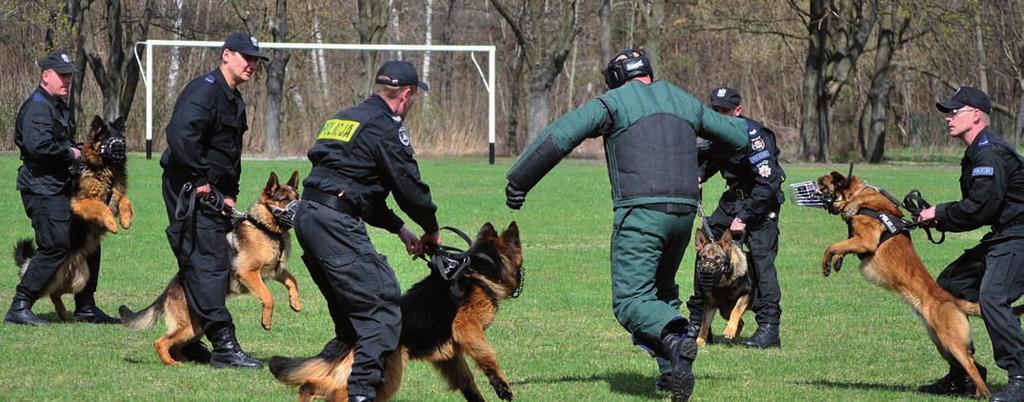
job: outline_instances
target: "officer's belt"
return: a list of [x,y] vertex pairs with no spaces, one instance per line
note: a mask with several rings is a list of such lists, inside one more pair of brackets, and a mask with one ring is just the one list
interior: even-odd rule
[[750,195],[750,191],[742,188],[733,187],[727,188],[727,192],[732,193],[735,197],[735,198],[739,200],[743,200],[749,198],[751,194]]
[[335,194],[325,192],[315,188],[307,187],[303,189],[301,197],[304,200],[312,201],[349,215],[354,216],[359,216],[359,209],[355,207],[352,203],[343,197]]
[[1024,216],[1019,215],[1004,224],[993,225],[993,230],[996,232],[1001,232],[1007,229],[1024,223]]

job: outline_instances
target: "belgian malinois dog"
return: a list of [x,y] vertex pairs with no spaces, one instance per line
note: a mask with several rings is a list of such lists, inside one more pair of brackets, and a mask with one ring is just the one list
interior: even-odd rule
[[971,338],[968,315],[980,315],[979,304],[956,298],[938,285],[928,272],[914,248],[908,232],[902,232],[880,243],[883,233],[888,230],[884,222],[860,211],[870,210],[887,214],[898,219],[903,216],[897,205],[877,189],[866,184],[857,176],[843,177],[840,173],[833,172],[816,180],[829,213],[842,216],[849,226],[850,238],[827,246],[822,261],[822,272],[824,276],[841,269],[844,256],[853,252],[861,258],[860,271],[867,280],[898,295],[909,304],[925,325],[931,339],[944,359],[952,364],[958,364],[964,368],[975,384],[975,397],[989,396],[989,390],[981,373],[986,370],[976,363],[970,351]]
[[[449,292],[451,283],[446,281],[435,271],[412,287],[401,297],[402,325],[399,349],[387,360],[383,384],[377,391],[377,401],[388,401],[399,389],[408,359],[431,361],[453,390],[460,390],[467,401],[485,401],[462,354],[469,354],[488,378],[498,397],[503,400],[513,400],[513,393],[505,376],[499,368],[495,352],[485,339],[485,332],[493,322],[501,300],[514,296],[522,283],[522,250],[518,226],[514,221],[500,236],[489,222],[483,226],[469,252],[481,257],[471,257],[468,273],[458,280],[462,289],[461,298],[453,298]],[[269,368],[276,378],[284,384],[299,386],[299,401],[308,401],[314,398],[326,398],[333,401],[348,401],[347,383],[354,357],[352,348],[325,349],[320,355],[305,359],[295,359],[277,356],[270,359]]]
[[[302,309],[295,279],[286,268],[291,243],[289,234],[290,224],[281,221],[275,212],[283,210],[300,196],[296,189],[299,178],[296,170],[286,184],[279,184],[277,174],[272,172],[258,200],[250,207],[245,216],[227,236],[233,255],[232,274],[229,287],[229,295],[253,292],[263,303],[261,323],[265,330],[271,329],[274,300],[264,282],[264,278],[272,278],[288,288],[290,306],[296,313]],[[123,304],[119,310],[124,324],[132,329],[143,330],[151,328],[156,322],[160,315],[165,315],[166,333],[153,344],[159,357],[167,365],[178,365],[184,357],[180,352],[181,347],[203,335],[202,327],[191,315],[180,279],[176,274],[165,289],[150,306],[136,313]]]
[[724,336],[727,342],[732,342],[739,336],[743,327],[742,315],[748,308],[752,294],[752,281],[749,269],[747,256],[738,245],[733,242],[731,232],[726,229],[718,241],[712,243],[702,230],[697,230],[695,245],[697,250],[696,275],[703,288],[704,316],[696,343],[700,346],[706,345],[711,324],[717,310],[728,322],[724,331]]
[[[80,292],[89,280],[90,274],[86,258],[97,249],[104,234],[118,231],[117,223],[127,230],[131,225],[134,217],[132,205],[126,194],[127,188],[126,161],[123,136],[120,130],[124,128],[120,120],[109,126],[100,116],[94,116],[86,142],[82,144],[83,160],[76,167],[79,172],[74,182],[75,192],[70,204],[72,216],[71,237],[71,246],[64,262],[40,293],[40,297],[49,296],[59,317],[63,320],[68,320],[67,310],[61,299],[62,294],[74,294]],[[15,264],[20,268],[19,275],[23,275],[36,251],[32,239],[23,239],[18,241],[14,249]]]

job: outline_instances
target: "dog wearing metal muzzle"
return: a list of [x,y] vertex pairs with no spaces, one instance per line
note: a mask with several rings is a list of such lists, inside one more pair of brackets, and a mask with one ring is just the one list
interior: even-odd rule
[[[824,208],[834,215],[839,215],[848,225],[848,238],[830,245],[825,249],[822,261],[822,272],[825,277],[841,269],[844,256],[855,253],[860,259],[860,271],[868,281],[900,296],[913,310],[925,325],[931,340],[944,359],[952,365],[960,365],[974,383],[965,385],[963,390],[977,397],[988,396],[989,391],[985,382],[986,369],[974,361],[971,351],[971,339],[968,315],[980,315],[979,304],[956,298],[938,285],[929,273],[914,248],[909,230],[896,201],[881,190],[868,184],[855,175],[844,176],[837,172],[832,172],[812,182],[796,183],[793,187],[798,205]],[[921,392],[931,392],[920,388]]]
[[703,287],[704,315],[696,342],[700,346],[707,344],[712,320],[718,311],[728,322],[724,331],[725,340],[730,343],[736,340],[743,328],[742,315],[749,307],[753,293],[751,273],[748,263],[748,257],[738,244],[733,242],[731,232],[726,230],[716,242],[702,230],[697,230],[695,245],[697,252],[695,277]]
[[[286,267],[291,245],[289,232],[293,225],[294,208],[299,198],[298,186],[299,174],[295,170],[287,183],[279,183],[277,173],[271,172],[267,182],[257,201],[244,213],[225,210],[226,214],[235,215],[234,229],[227,234],[231,250],[224,251],[233,253],[233,274],[230,279],[228,295],[252,293],[262,301],[261,326],[267,330],[271,330],[274,299],[263,280],[272,279],[283,284],[288,290],[290,308],[299,313],[301,306],[296,281]],[[153,327],[160,316],[164,314],[167,327],[165,335],[158,339],[154,346],[160,359],[167,365],[177,365],[183,360],[204,363],[209,361],[210,353],[198,340],[203,334],[202,326],[191,315],[181,282],[176,275],[152,304],[141,311],[135,312],[123,305],[119,308],[124,325],[136,330],[144,330]],[[220,205],[223,209],[223,203],[212,200],[205,203]]]

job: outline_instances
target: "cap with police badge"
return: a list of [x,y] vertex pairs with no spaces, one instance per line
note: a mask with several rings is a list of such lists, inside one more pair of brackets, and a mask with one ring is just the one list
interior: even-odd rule
[[225,40],[223,47],[230,50],[246,55],[259,58],[265,61],[270,61],[269,57],[262,53],[260,49],[259,44],[255,37],[243,32],[233,32]]
[[737,107],[741,105],[741,97],[738,91],[729,87],[721,87],[712,91],[710,95],[710,106],[723,108],[729,110],[735,109]]
[[54,51],[38,61],[38,65],[42,71],[53,69],[56,73],[61,74],[76,73],[80,71],[71,63],[71,60],[67,54],[61,51]]
[[948,113],[954,110],[959,109],[965,106],[971,106],[987,114],[991,114],[991,102],[988,96],[982,91],[976,88],[968,86],[960,86],[950,99],[936,103],[936,107],[943,113]]
[[418,85],[423,91],[429,91],[429,85],[418,78],[418,74],[414,66],[409,62],[398,60],[392,60],[383,64],[377,72],[375,82],[381,84],[395,86]]

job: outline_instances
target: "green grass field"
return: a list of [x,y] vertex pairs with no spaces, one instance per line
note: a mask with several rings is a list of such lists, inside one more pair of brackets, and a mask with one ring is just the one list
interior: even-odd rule
[[[532,191],[523,210],[512,213],[504,205],[504,174],[512,161],[489,165],[482,158],[422,160],[421,167],[425,180],[431,184],[441,223],[474,232],[487,220],[502,229],[512,220],[519,221],[524,247],[526,275],[523,297],[506,302],[488,334],[519,401],[631,401],[668,400],[668,395],[653,391],[658,369],[651,358],[634,345],[615,320],[610,308],[609,249],[611,207],[606,169],[601,161],[565,161]],[[697,382],[693,401],[766,401],[833,400],[865,401],[928,400],[913,389],[944,375],[946,367],[908,307],[894,295],[868,284],[856,271],[856,258],[850,256],[843,271],[823,279],[819,263],[824,247],[847,236],[841,220],[822,211],[787,205],[781,213],[781,245],[777,263],[783,292],[782,349],[763,351],[716,345],[702,349],[695,367]],[[164,366],[155,355],[151,344],[164,331],[162,322],[150,331],[134,332],[120,326],[57,324],[42,329],[0,324],[0,400],[291,400],[297,391],[277,383],[268,371],[218,370],[198,365]],[[110,314],[122,303],[138,309],[151,303],[177,269],[164,235],[166,216],[160,194],[160,169],[157,162],[132,155],[130,192],[138,217],[132,229],[105,239],[98,303]],[[332,328],[325,304],[301,262],[297,243],[288,265],[298,280],[304,310],[296,315],[287,306],[286,292],[280,284],[268,283],[277,300],[273,331],[264,331],[259,325],[260,302],[249,295],[228,300],[243,348],[258,358],[315,354],[329,338]],[[956,166],[860,166],[855,173],[899,196],[916,187],[933,203],[958,198]],[[0,158],[0,181],[10,187],[0,199],[0,245],[33,235],[14,185],[18,159],[9,154]],[[413,362],[408,370],[398,401],[462,400],[458,393],[449,392],[427,363]],[[308,161],[245,161],[240,206],[252,202],[272,169],[284,176],[297,169],[305,176]],[[981,237],[981,232],[948,235],[946,243],[936,247],[915,232],[918,250],[933,275]],[[404,288],[426,275],[425,265],[406,258],[397,237],[373,228],[371,235],[380,252],[388,256]],[[990,369],[990,384],[996,391],[1006,384],[1005,372],[996,368],[983,324],[977,319],[972,321],[979,361]],[[846,166],[788,166],[789,183],[812,179],[831,170],[846,171]],[[17,282],[16,268],[10,261],[0,274],[0,301],[5,312]],[[677,278],[685,295],[691,288],[693,253],[688,251]],[[50,301],[41,299],[33,310],[49,320],[57,320]],[[723,182],[716,178],[705,188],[710,207],[721,191]],[[477,383],[490,400],[497,400],[485,379],[477,373]],[[744,338],[753,333],[753,313],[748,313]],[[716,319],[713,330],[720,335],[724,320]],[[445,243],[462,245],[450,234]]]

